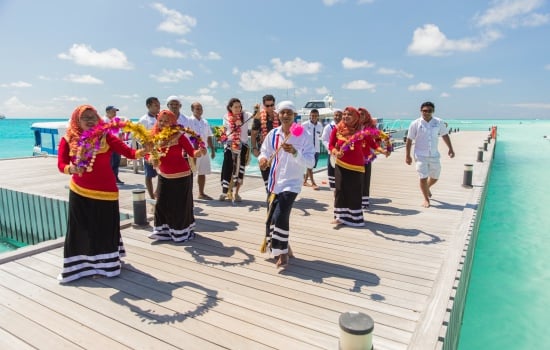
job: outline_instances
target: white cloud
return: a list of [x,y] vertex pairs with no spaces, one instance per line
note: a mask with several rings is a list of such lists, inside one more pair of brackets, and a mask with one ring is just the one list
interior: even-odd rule
[[550,109],[550,104],[548,103],[520,103],[516,104],[512,104],[511,106],[520,108],[535,109]]
[[234,67],[232,70],[232,74],[234,75],[238,75],[240,71],[237,67]]
[[8,87],[23,88],[32,87],[32,84],[22,81],[16,81],[18,82],[14,82],[6,84],[0,84],[0,87]]
[[357,3],[358,4],[360,5],[365,4],[369,4],[374,3],[374,0],[358,0]]
[[87,98],[83,97],[71,96],[62,95],[64,96],[55,97],[54,96],[53,101],[68,102],[83,102],[87,101]]
[[450,54],[454,52],[467,52],[478,51],[486,47],[494,41],[500,38],[501,34],[496,31],[487,31],[478,38],[468,38],[456,40],[450,40],[440,30],[435,24],[427,24],[420,28],[415,29],[412,42],[408,47],[408,53],[412,55],[420,55],[441,56]]
[[445,98],[450,97],[450,94],[446,92],[442,92],[440,95],[440,97]]
[[325,95],[329,93],[330,91],[327,87],[323,86],[323,87],[317,88],[316,87],[315,92],[320,95]]
[[324,5],[329,7],[335,5],[339,3],[342,3],[346,0],[323,0],[323,3]]
[[202,60],[219,60],[222,58],[221,57],[218,53],[211,51],[209,52],[205,55],[201,54],[197,49],[192,49],[194,50],[191,50],[190,54],[193,59]]
[[186,70],[179,69],[175,70],[171,70],[163,69],[162,72],[156,75],[150,75],[150,77],[158,82],[163,83],[176,83],[185,80],[191,79],[193,76],[193,72]]
[[239,85],[246,91],[258,91],[270,89],[284,89],[293,88],[293,82],[287,79],[279,72],[275,72],[271,70],[265,69],[260,70],[252,70],[243,72],[240,77]]
[[480,26],[505,25],[515,27],[523,25],[524,26],[537,26],[547,23],[549,19],[548,14],[533,13],[535,10],[544,5],[544,0],[497,0],[493,2],[493,6],[489,8],[482,14],[475,17],[476,24]]
[[62,53],[58,54],[58,58],[72,61],[78,65],[112,69],[124,69],[126,70],[133,69],[133,65],[128,60],[125,54],[118,49],[112,48],[102,52],[98,52],[94,50],[90,46],[83,44],[73,44],[67,53]]
[[379,68],[377,71],[378,74],[385,75],[391,75],[400,77],[409,78],[410,79],[414,77],[414,75],[406,72],[402,70],[398,70],[389,68]]
[[209,85],[208,83],[208,87],[211,89],[214,89],[218,87],[219,85],[220,84],[216,81],[212,81]]
[[344,69],[349,69],[366,68],[370,68],[375,66],[375,64],[370,62],[366,60],[360,61],[356,61],[350,58],[346,57],[342,59],[342,65]]
[[410,85],[408,88],[409,91],[428,91],[432,90],[432,85],[428,83],[422,82],[419,83],[415,85]]
[[201,94],[197,96],[187,95],[179,96],[184,104],[189,105],[194,102],[200,102],[203,106],[204,107],[208,107],[217,108],[221,106],[220,103],[214,96],[205,94]]
[[465,77],[463,77],[456,80],[454,85],[452,86],[455,88],[460,88],[479,87],[485,85],[492,85],[501,83],[502,81],[501,79],[489,78],[484,78],[469,76]]
[[173,48],[159,47],[161,48],[156,48],[152,50],[152,54],[156,56],[170,58],[185,58],[185,56],[182,52],[172,49]]
[[157,29],[160,31],[162,31],[175,34],[184,35],[191,31],[192,28],[196,26],[197,22],[195,18],[187,15],[184,15],[178,11],[169,9],[160,3],[153,3],[151,6],[161,14],[165,18],[159,25]]
[[208,88],[200,88],[198,91],[199,94],[204,95],[208,94],[212,91]]
[[376,92],[376,85],[365,80],[356,80],[342,85],[343,90],[344,89],[353,90],[367,90],[371,92]]
[[293,91],[295,96],[303,96],[309,94],[309,89],[306,87],[302,87],[298,88],[295,88]]
[[22,116],[24,117],[33,115],[48,116],[59,116],[59,109],[60,107],[58,102],[53,105],[49,105],[42,103],[35,106],[26,104],[18,99],[17,97],[12,97],[2,103],[2,112],[10,116]]
[[88,84],[97,85],[105,83],[101,80],[90,75],[81,75],[71,74],[63,78],[63,80],[75,83],[84,84]]
[[322,65],[320,62],[308,62],[298,57],[291,61],[282,62],[280,58],[274,58],[270,60],[275,70],[280,73],[283,73],[288,76],[307,74],[315,74],[321,71]]
[[546,70],[550,70],[550,64],[548,64],[544,66],[545,71]]

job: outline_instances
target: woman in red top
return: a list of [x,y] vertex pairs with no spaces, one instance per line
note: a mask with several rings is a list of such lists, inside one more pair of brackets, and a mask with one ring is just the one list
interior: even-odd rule
[[389,156],[391,151],[388,149],[385,150],[380,147],[381,140],[379,136],[374,136],[380,134],[380,132],[376,126],[377,122],[370,114],[367,109],[360,107],[358,110],[363,130],[369,130],[374,137],[377,148],[371,148],[365,141],[363,144],[363,149],[365,164],[365,171],[363,180],[362,199],[362,209],[368,209],[370,202],[370,188],[372,168],[372,162],[376,157],[374,150],[386,155],[386,157]]
[[[151,162],[158,172],[158,191],[154,217],[154,229],[149,238],[160,240],[172,240],[178,242],[183,242],[194,238],[195,219],[193,213],[193,176],[188,162],[184,156],[184,152],[195,158],[206,154],[206,148],[195,149],[184,132],[177,128],[177,116],[169,110],[163,110],[158,113],[157,121],[152,130],[152,136],[166,135],[166,139],[160,140],[155,153],[152,153]],[[155,158],[153,154],[159,155]]]
[[363,143],[373,148],[378,148],[370,134],[360,138],[357,137],[362,130],[359,113],[354,107],[346,107],[343,113],[342,119],[332,131],[329,142],[329,150],[331,155],[336,157],[335,168],[335,186],[334,217],[333,224],[343,224],[351,226],[364,226],[364,220],[361,205],[361,198],[365,166],[363,148]]
[[115,176],[110,166],[111,154],[116,152],[130,159],[140,158],[145,150],[136,151],[128,147],[117,137],[112,135],[106,128],[96,136],[89,136],[95,140],[86,140],[94,148],[87,154],[82,151],[82,133],[98,126],[105,126],[95,108],[89,105],[83,105],[76,108],[72,114],[66,134],[61,138],[58,149],[58,168],[60,172],[72,175],[70,182],[68,221],[64,247],[64,267],[58,278],[62,284],[85,276],[98,275],[112,277],[120,274],[121,268],[120,258],[125,254],[120,232],[120,219],[118,193]]

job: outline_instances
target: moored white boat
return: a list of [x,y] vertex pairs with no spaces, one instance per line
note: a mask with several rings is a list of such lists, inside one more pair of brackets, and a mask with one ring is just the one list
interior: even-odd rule
[[333,119],[335,107],[334,108],[335,99],[330,95],[326,95],[323,99],[317,100],[308,100],[302,109],[298,110],[298,115],[297,120],[304,122],[309,119],[309,115],[312,109],[317,109],[319,112],[319,121],[324,125],[330,123]]
[[68,125],[68,121],[62,121],[58,122],[36,122],[31,125],[31,130],[33,130],[35,141],[33,149],[33,156],[44,155],[56,155],[60,137],[64,136]]

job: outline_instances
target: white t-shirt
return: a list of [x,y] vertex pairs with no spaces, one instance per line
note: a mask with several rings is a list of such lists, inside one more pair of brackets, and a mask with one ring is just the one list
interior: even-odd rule
[[448,134],[448,130],[441,118],[433,117],[428,123],[421,117],[411,122],[408,131],[407,138],[415,141],[414,152],[415,157],[440,157],[438,150],[438,144],[439,136],[443,136]]
[[317,124],[313,124],[312,122],[308,120],[302,124],[305,130],[310,135],[310,139],[311,139],[316,153],[320,153],[320,151],[321,135],[323,131],[323,127],[320,122],[317,122]]

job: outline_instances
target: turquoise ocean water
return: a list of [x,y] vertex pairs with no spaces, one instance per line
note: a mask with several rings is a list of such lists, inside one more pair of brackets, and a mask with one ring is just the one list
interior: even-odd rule
[[[550,273],[548,268],[550,264],[550,218],[547,207],[550,203],[550,187],[545,185],[550,173],[550,121],[522,120],[448,120],[450,127],[462,130],[489,130],[491,125],[498,125],[498,140],[487,191],[486,203],[481,221],[459,345],[459,350],[482,349],[537,349],[550,348],[550,332],[546,332],[546,325],[550,323]],[[0,119],[0,159],[31,156],[34,141],[30,126],[34,121],[55,121],[43,119]],[[221,121],[214,119],[209,121],[211,125],[218,125]],[[0,252],[5,243],[0,242]]]

